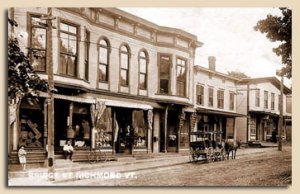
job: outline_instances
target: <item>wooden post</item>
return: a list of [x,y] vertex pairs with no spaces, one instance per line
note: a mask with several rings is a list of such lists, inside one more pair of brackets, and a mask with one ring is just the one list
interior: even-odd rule
[[283,120],[283,72],[281,72],[281,76],[280,89],[281,94],[280,97],[280,110],[279,125],[279,129],[278,134],[279,138],[278,145],[278,150],[281,151],[282,151],[282,136]]
[[54,89],[53,70],[52,47],[52,20],[55,19],[52,15],[52,8],[48,8],[48,14],[46,17],[40,18],[47,21],[47,40],[46,44],[47,58],[46,56],[47,63],[48,83],[48,88],[49,86],[48,93],[49,98],[48,105],[48,155],[48,178],[51,182],[55,180],[54,159],[54,102],[53,93],[52,93]]
[[168,118],[168,109],[169,107],[168,104],[165,110],[165,114],[164,117],[165,115],[164,122],[164,136],[165,134],[164,140],[165,138],[164,143],[164,152],[167,153],[167,128],[168,124],[167,126]]

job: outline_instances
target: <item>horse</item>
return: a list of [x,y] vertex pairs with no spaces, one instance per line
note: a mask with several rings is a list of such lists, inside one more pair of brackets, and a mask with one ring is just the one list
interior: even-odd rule
[[225,143],[225,145],[224,146],[227,157],[228,160],[229,158],[230,151],[232,154],[232,159],[235,159],[236,155],[237,149],[240,148],[241,143],[240,142],[240,141],[232,139],[228,139]]

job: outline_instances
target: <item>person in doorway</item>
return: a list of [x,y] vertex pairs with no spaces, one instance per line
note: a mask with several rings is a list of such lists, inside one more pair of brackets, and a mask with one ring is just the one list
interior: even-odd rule
[[23,170],[25,171],[26,169],[26,158],[27,152],[25,151],[24,146],[21,146],[18,152],[19,161],[21,165]]
[[71,144],[71,141],[69,140],[68,139],[67,144],[64,145],[63,150],[65,158],[66,160],[68,156],[70,156],[70,160],[72,160],[73,162],[72,157],[74,148],[73,147]]
[[273,129],[272,134],[272,141],[273,143],[277,143],[277,139],[276,135],[277,137],[276,129]]

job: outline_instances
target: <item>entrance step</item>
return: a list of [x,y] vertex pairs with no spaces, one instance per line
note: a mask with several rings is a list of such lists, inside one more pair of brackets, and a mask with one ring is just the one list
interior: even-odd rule
[[55,155],[54,158],[55,160],[60,159],[65,159],[64,156],[65,155]]
[[[26,158],[27,164],[36,163],[44,163],[45,159],[45,153],[44,151],[36,150],[29,150],[31,151],[27,151],[27,155]],[[19,164],[18,153],[17,151],[12,151],[9,156],[9,164]]]
[[260,148],[261,147],[261,143],[258,141],[250,141],[249,143],[248,141],[248,146],[254,148]]

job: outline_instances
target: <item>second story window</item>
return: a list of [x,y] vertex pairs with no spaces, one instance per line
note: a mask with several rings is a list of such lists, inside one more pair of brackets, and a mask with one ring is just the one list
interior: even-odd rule
[[273,93],[271,93],[271,110],[275,110],[275,94]]
[[180,59],[182,58],[177,58],[176,71],[176,80],[177,78],[176,87],[176,94],[179,96],[185,96],[186,94],[185,89],[186,91],[186,60]]
[[171,60],[171,56],[169,55],[160,55],[159,58],[159,93],[162,94],[169,94],[169,88],[170,72]]
[[120,47],[120,85],[123,86],[128,86],[129,84],[129,47],[124,45]]
[[98,62],[99,60],[98,69],[99,67],[98,74],[98,80],[101,82],[108,82],[109,66],[109,45],[108,40],[102,39],[99,41],[98,52],[99,52],[98,57],[99,57]]
[[234,92],[230,92],[229,95],[229,108],[230,110],[234,110]]
[[208,90],[208,106],[213,107],[213,106],[214,102],[213,104],[214,99],[213,92],[214,94],[214,89],[210,87]]
[[77,70],[78,48],[77,50],[78,42],[78,31],[77,27],[71,24],[62,22],[60,24],[59,34],[60,40],[59,38],[60,46],[60,57],[59,66],[58,70],[60,74],[76,77],[74,76],[77,76]]
[[30,45],[31,49],[29,53],[29,56],[32,63],[32,65],[35,71],[46,71],[46,21],[44,20],[40,20],[40,16],[31,16],[30,19]]
[[148,60],[147,56],[146,51],[141,51],[139,54],[139,88],[142,89],[147,89],[147,68]]
[[217,91],[218,103],[218,108],[223,109],[224,107],[224,91],[223,90],[219,90]]
[[268,91],[264,91],[264,108],[267,109],[268,109]]
[[200,85],[198,85],[196,86],[197,100],[197,104],[202,105],[204,105],[204,86]]
[[256,90],[255,91],[255,106],[258,107],[260,106],[260,90],[258,89]]

